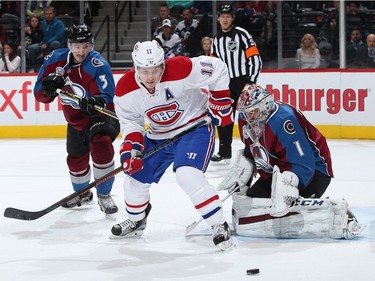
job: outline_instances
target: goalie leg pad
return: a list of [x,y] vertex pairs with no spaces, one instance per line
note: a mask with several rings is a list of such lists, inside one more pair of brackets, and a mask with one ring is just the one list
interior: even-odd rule
[[271,199],[256,198],[252,198],[239,194],[233,194],[233,204],[232,213],[233,227],[238,235],[242,236],[272,238],[329,238],[340,239],[342,238],[349,239],[359,234],[363,228],[356,232],[352,231],[348,238],[348,214],[347,216],[348,206],[346,200],[316,199],[308,199],[302,198],[298,199],[287,214],[281,217],[274,217],[270,215],[271,205]]

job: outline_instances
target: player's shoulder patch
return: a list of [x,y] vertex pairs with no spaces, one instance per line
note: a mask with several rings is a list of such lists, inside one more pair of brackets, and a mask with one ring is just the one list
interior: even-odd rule
[[136,70],[132,69],[128,71],[121,77],[116,86],[115,95],[119,97],[123,96],[137,89],[139,89],[139,85],[137,83],[135,79],[135,71]]
[[94,56],[91,60],[91,64],[92,62],[93,67],[99,67],[104,65],[103,61],[95,57]]
[[177,56],[179,57],[174,57],[166,60],[166,63],[165,61],[166,66],[161,82],[170,81],[180,80],[185,78],[191,73],[192,67],[192,61],[187,57],[181,56]]
[[89,58],[90,60],[90,64],[94,67],[100,67],[106,64],[106,62],[100,53],[96,51],[92,51]]

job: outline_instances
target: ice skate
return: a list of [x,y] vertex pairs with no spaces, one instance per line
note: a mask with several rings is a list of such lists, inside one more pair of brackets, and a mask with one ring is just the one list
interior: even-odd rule
[[356,218],[353,213],[349,210],[347,212],[348,218],[346,226],[344,229],[344,235],[345,239],[352,239],[359,235],[366,227],[366,225],[359,224],[358,220]]
[[147,225],[147,217],[151,209],[151,204],[148,204],[148,205],[145,211],[146,215],[142,220],[138,221],[133,221],[129,219],[125,220],[125,221],[120,223],[113,226],[111,230],[112,234],[110,237],[112,239],[118,239],[127,238],[138,237],[142,236],[143,232]]
[[89,190],[84,193],[77,196],[66,203],[65,203],[61,206],[65,208],[70,208],[79,207],[83,205],[89,205],[93,203],[93,193]]
[[213,240],[214,244],[220,248],[220,250],[224,251],[233,248],[235,245],[231,237],[231,231],[226,221],[222,224],[216,224],[212,226],[213,232]]
[[98,202],[99,205],[101,210],[102,211],[106,214],[113,214],[117,212],[118,211],[118,207],[115,204],[111,195],[112,194],[105,195],[97,194]]
[[217,154],[213,156],[212,156],[211,160],[212,164],[217,165],[227,165],[231,164],[231,157],[224,157],[218,154]]

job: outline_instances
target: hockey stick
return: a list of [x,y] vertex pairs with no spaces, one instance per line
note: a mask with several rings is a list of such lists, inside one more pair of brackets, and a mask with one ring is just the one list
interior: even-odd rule
[[[117,120],[119,120],[115,113],[103,107],[96,105],[94,105],[94,109],[101,113],[102,113],[113,118]],[[69,97],[77,101],[83,100],[82,99],[82,98],[74,94],[67,92],[64,91],[60,89],[57,89],[56,91],[60,96],[61,94]]]
[[[61,206],[77,196],[100,184],[119,173],[123,171],[123,167],[121,166],[107,174],[91,183],[84,188],[71,194],[48,207],[42,210],[38,211],[28,211],[22,210],[15,208],[9,207],[5,209],[4,216],[8,218],[18,219],[23,220],[34,220],[39,218],[47,214]],[[200,121],[183,131],[171,138],[161,143],[150,150],[141,155],[140,158],[144,159],[150,156],[176,141],[176,140],[202,126],[210,123],[211,121],[210,117],[206,117]]]
[[[194,222],[190,224],[190,225],[186,227],[185,235],[187,236],[192,230],[196,228],[197,225],[203,221],[203,217],[201,217],[200,220]],[[235,188],[224,197],[221,201],[222,203],[224,202],[236,192],[240,187],[241,186],[236,186],[236,188]]]

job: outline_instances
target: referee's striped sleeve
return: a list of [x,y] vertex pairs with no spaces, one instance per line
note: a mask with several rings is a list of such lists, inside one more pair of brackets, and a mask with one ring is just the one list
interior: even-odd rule
[[240,32],[239,34],[241,34],[241,39],[246,47],[245,51],[245,55],[247,63],[247,72],[248,82],[252,83],[256,83],[260,72],[262,68],[262,62],[259,51],[257,47],[255,42],[250,34],[244,29],[236,27]]

